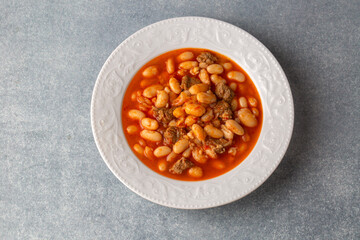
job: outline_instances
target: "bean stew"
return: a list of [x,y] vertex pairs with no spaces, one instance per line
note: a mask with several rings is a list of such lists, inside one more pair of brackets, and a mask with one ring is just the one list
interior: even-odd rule
[[244,70],[229,58],[211,50],[194,48],[172,50],[153,59],[147,63],[136,73],[125,92],[122,109],[122,126],[128,143],[136,156],[148,167],[158,173],[167,177],[179,180],[192,181],[204,180],[216,177],[229,171],[241,163],[249,154],[255,146],[261,131],[263,114],[259,95],[254,84]]

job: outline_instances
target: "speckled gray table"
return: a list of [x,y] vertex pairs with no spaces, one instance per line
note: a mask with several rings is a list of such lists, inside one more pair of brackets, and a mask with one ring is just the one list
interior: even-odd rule
[[[180,1],[64,1],[53,4],[38,0],[24,1],[1,1],[0,6],[0,239],[360,239],[359,195],[360,77],[360,1],[317,1],[312,4],[301,1],[246,1],[242,2]],[[106,59],[121,41],[144,26],[166,18],[187,15],[212,17],[237,25],[252,34],[265,44],[280,62],[290,82],[295,102],[295,126],[292,141],[285,157],[275,173],[257,190],[245,198],[223,207],[193,211],[172,209],[156,205],[134,194],[115,178],[101,158],[94,143],[91,131],[89,114],[91,94],[97,75]]]

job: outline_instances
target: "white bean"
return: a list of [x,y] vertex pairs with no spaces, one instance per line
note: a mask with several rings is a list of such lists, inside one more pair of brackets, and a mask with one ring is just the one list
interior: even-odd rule
[[239,103],[241,108],[247,108],[248,106],[247,101],[245,97],[240,97],[239,99]]
[[185,116],[185,112],[182,107],[178,107],[174,109],[173,114],[174,117],[179,118],[183,116]]
[[233,132],[228,129],[225,125],[221,125],[221,130],[223,131],[224,137],[225,139],[232,140],[234,136]]
[[224,62],[223,66],[226,71],[227,69],[227,71],[232,69],[232,64],[229,62],[225,63]]
[[250,141],[250,135],[246,133],[246,134],[243,135],[242,138],[243,141],[246,142]]
[[157,91],[159,90],[163,90],[163,86],[159,84],[155,84],[157,85],[152,85],[144,89],[143,93],[143,97],[144,96],[148,98],[152,98],[156,96],[157,95]]
[[188,158],[191,154],[191,148],[190,147],[188,148],[184,151],[182,155],[184,155],[182,156]]
[[149,159],[152,160],[156,159],[155,158],[153,154],[153,149],[147,146],[146,145],[144,152],[144,156]]
[[129,134],[133,134],[137,132],[138,130],[137,126],[133,125],[131,125],[127,127],[127,131]]
[[177,72],[178,75],[183,76],[187,74],[187,70],[183,69],[179,69]]
[[223,68],[220,64],[212,64],[207,67],[207,71],[211,74],[220,74],[222,73],[224,69]]
[[211,108],[208,108],[206,113],[201,117],[201,121],[206,122],[208,122],[212,120],[214,116],[213,111]]
[[257,107],[257,101],[254,97],[250,97],[249,96],[248,101],[251,107]]
[[148,118],[144,118],[141,120],[141,124],[145,129],[150,130],[154,130],[158,129],[159,125],[157,121],[154,119]]
[[234,91],[236,91],[237,85],[237,84],[233,82],[231,83],[230,83],[229,87]]
[[142,112],[142,111],[135,109],[131,109],[133,110],[129,110],[128,115],[132,120],[140,120],[145,117],[145,113]]
[[206,133],[203,128],[199,125],[197,124],[193,124],[192,126],[192,130],[196,138],[202,141],[204,141],[206,137]]
[[203,176],[203,172],[202,168],[201,168],[197,166],[193,166],[195,167],[191,167],[188,172],[188,173],[191,177],[198,178],[202,177]]
[[177,154],[172,151],[169,155],[168,154],[166,160],[169,162],[173,161],[178,155],[179,154]]
[[179,94],[181,91],[180,85],[177,79],[172,77],[171,79],[170,77],[169,84],[170,88],[174,93]]
[[135,93],[134,91],[131,95],[131,99],[132,101],[136,101],[137,97],[136,91]]
[[187,104],[185,108],[185,111],[187,114],[199,117],[203,115],[204,114],[206,110],[202,105],[198,104]]
[[164,90],[165,92],[169,94],[171,91],[169,87],[165,87]]
[[209,64],[208,64],[205,62],[200,62],[199,65],[200,68],[205,69],[206,69]]
[[185,121],[185,125],[187,126],[191,126],[195,123],[196,123],[198,118],[194,116],[189,115],[189,116],[186,117]]
[[169,99],[169,94],[162,90],[157,92],[157,98],[155,104],[156,107],[159,108],[165,107],[168,103]]
[[177,94],[171,91],[169,93],[169,101],[172,105],[172,102],[179,96]]
[[257,117],[260,115],[258,114],[260,114],[258,109],[257,108],[253,108],[251,109],[253,114]]
[[201,92],[205,92],[208,91],[210,86],[208,84],[204,84],[203,83],[199,84],[196,84],[192,86],[189,88],[189,92],[194,95]]
[[201,92],[199,93],[198,93],[196,97],[198,102],[202,103],[209,104],[216,102],[216,100],[217,100],[215,95],[211,92]]
[[201,81],[202,82],[205,84],[210,84],[210,80],[208,72],[207,73],[206,69],[202,69],[201,71],[200,69],[199,78]]
[[140,139],[139,142],[139,144],[143,147],[147,146],[146,145],[146,143],[144,139]]
[[185,61],[187,61],[193,59],[194,55],[192,52],[188,51],[186,52],[184,52],[177,56],[179,57],[177,57],[178,61],[182,62]]
[[189,141],[186,139],[180,139],[182,140],[178,140],[174,145],[173,148],[173,152],[177,154],[180,154],[181,153],[188,148],[189,144]]
[[225,168],[225,166],[224,162],[223,162],[219,160],[213,160],[211,164],[212,166],[213,167],[217,169],[221,169]]
[[229,73],[228,71],[227,77],[232,80],[234,80],[240,82],[244,82],[245,80],[245,75],[242,73],[238,71],[230,71]]
[[215,159],[217,158],[217,154],[216,153],[213,149],[209,148],[205,149],[205,152],[210,158]]
[[171,120],[168,125],[170,127],[176,127],[176,125],[177,125],[175,120]]
[[171,153],[172,150],[167,146],[159,146],[161,147],[157,147],[154,151],[153,153],[155,156],[156,157],[161,158],[159,157],[164,157]]
[[187,135],[190,139],[194,139],[195,137],[194,133],[192,132],[194,131],[189,131],[187,134]]
[[242,124],[248,127],[253,127],[257,126],[258,122],[255,115],[247,108],[243,108],[238,111],[238,116]]
[[192,154],[192,158],[193,156],[194,160],[200,163],[206,163],[208,158],[207,155],[205,155],[203,150],[200,148],[195,148],[194,150],[193,148]]
[[157,79],[150,78],[152,79],[147,78],[145,79],[144,79],[140,82],[140,86],[141,88],[145,88],[157,82]]
[[198,62],[196,61],[186,61],[179,64],[179,66],[180,69],[190,70],[191,69],[198,66]]
[[139,154],[143,155],[144,153],[144,148],[138,144],[135,144],[133,147],[134,150]]
[[179,96],[175,99],[172,102],[172,106],[178,106],[183,105],[188,98],[189,97],[187,93],[185,92],[181,92]]
[[162,140],[162,135],[158,132],[150,130],[143,130],[140,132],[140,136],[146,140],[152,141],[154,142],[158,142]]
[[241,153],[244,152],[247,148],[247,144],[246,143],[242,143],[238,149],[240,154]]
[[244,130],[239,123],[238,123],[234,120],[230,119],[225,122],[225,126],[231,131],[237,135],[244,135]]
[[192,67],[194,68],[190,69],[189,73],[190,71],[190,75],[191,74],[195,76],[195,75],[199,74],[200,68],[198,67]]
[[170,74],[174,73],[175,69],[175,65],[174,60],[173,58],[169,58],[166,62],[166,69],[169,74]]
[[181,118],[177,119],[176,126],[179,127],[184,127],[185,125],[184,121],[185,123],[185,117],[179,117]]
[[165,161],[161,161],[158,163],[158,167],[159,171],[163,172],[166,171],[167,167],[167,165]]
[[151,66],[147,67],[143,72],[142,75],[145,77],[150,78],[156,76],[159,72],[156,66]]
[[216,74],[212,74],[214,75],[211,75],[211,81],[216,85],[220,83],[226,83],[226,80],[220,76]]
[[204,129],[208,136],[209,135],[211,137],[216,138],[220,138],[224,136],[223,132],[219,129],[211,125],[206,125]]

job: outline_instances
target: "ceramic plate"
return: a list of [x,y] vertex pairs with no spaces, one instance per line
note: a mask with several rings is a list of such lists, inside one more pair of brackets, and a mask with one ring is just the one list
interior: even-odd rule
[[[292,133],[294,118],[294,112],[293,101],[289,84],[283,71],[275,58],[266,47],[250,34],[235,26],[215,19],[196,17],[185,17],[165,20],[145,27],[129,37],[116,48],[104,64],[97,79],[93,92],[91,107],[91,116],[92,128],[96,144],[103,159],[114,175],[130,189],[141,196],[153,202],[170,207],[186,209],[197,209],[213,207],[229,203],[245,196],[257,188],[269,177],[279,164],[287,149]],[[208,180],[191,182],[175,180],[160,175],[148,168],[134,155],[126,141],[121,124],[121,109],[124,94],[128,84],[140,67],[155,57],[171,50],[188,47],[209,49],[222,54],[237,62],[249,75],[256,86],[261,98],[263,109],[263,121],[262,130],[257,143],[253,150],[243,162],[232,170],[218,177]]]

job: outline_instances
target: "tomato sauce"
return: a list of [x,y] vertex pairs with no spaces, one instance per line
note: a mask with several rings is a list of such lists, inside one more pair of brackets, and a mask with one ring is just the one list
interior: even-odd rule
[[[151,60],[139,69],[129,84],[124,96],[122,108],[122,124],[125,136],[130,147],[139,160],[152,170],[164,176],[174,179],[188,181],[195,181],[209,179],[219,176],[229,171],[239,165],[250,153],[254,147],[259,137],[262,126],[263,114],[260,96],[254,84],[247,73],[231,59],[225,56],[211,50],[195,48],[187,48],[183,49],[179,49],[167,52],[158,56]],[[245,142],[241,136],[234,135],[233,143],[231,147],[237,147],[237,151],[235,157],[227,153],[219,154],[217,159],[211,159],[210,157],[206,163],[201,164],[193,160],[191,155],[189,159],[197,166],[201,167],[203,171],[203,175],[199,178],[191,177],[186,170],[181,174],[172,174],[168,170],[175,161],[171,162],[167,162],[165,157],[159,159],[153,156],[149,159],[142,154],[134,150],[133,146],[140,142],[153,149],[164,145],[163,142],[153,142],[142,139],[140,132],[143,128],[138,120],[130,119],[128,115],[129,110],[134,109],[139,109],[139,105],[138,101],[134,100],[134,96],[138,91],[140,95],[144,89],[152,84],[160,84],[164,86],[169,86],[168,82],[171,76],[181,81],[182,76],[179,75],[177,67],[174,73],[170,74],[166,71],[166,62],[168,58],[174,58],[176,67],[179,63],[176,56],[187,51],[191,51],[195,56],[194,60],[202,52],[206,51],[215,55],[218,59],[217,63],[221,64],[230,62],[232,65],[232,70],[238,71],[244,74],[246,79],[242,84],[238,82],[229,80],[226,76],[226,69],[220,76],[227,80],[228,85],[233,82],[237,83],[237,87],[234,92],[236,98],[243,97],[247,98],[252,97],[257,100],[257,107],[259,114],[257,117],[258,123],[257,127],[247,127],[242,125],[246,133],[250,136],[250,140]],[[142,73],[148,66],[156,66],[160,73],[154,78],[144,78]],[[139,130],[134,134],[129,134],[126,129],[131,125],[136,125]],[[159,165],[160,161],[168,167],[166,171],[159,171]],[[154,118],[151,111],[147,112],[143,111],[147,117]],[[162,132],[166,129],[160,124],[158,131]]]

